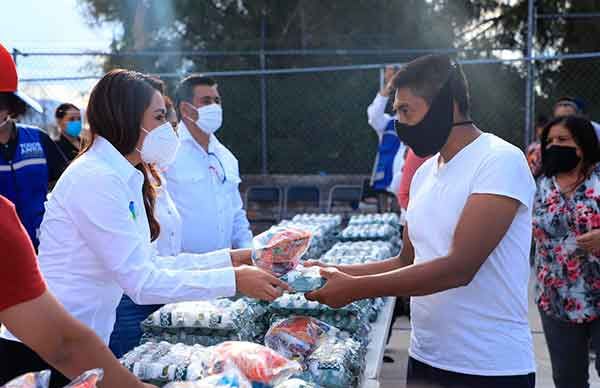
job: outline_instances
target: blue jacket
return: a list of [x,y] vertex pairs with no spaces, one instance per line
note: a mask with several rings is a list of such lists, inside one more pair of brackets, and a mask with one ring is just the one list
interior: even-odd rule
[[6,160],[0,153],[0,193],[15,204],[16,210],[34,245],[37,249],[38,243],[37,232],[42,220],[44,212],[44,204],[48,190],[49,174],[46,154],[43,144],[41,131],[37,128],[16,123],[17,129],[17,145],[12,160]]
[[373,183],[373,188],[377,190],[386,190],[391,183],[394,175],[393,166],[395,157],[400,147],[401,143],[394,126],[394,120],[390,120],[385,128],[378,148],[378,152]]

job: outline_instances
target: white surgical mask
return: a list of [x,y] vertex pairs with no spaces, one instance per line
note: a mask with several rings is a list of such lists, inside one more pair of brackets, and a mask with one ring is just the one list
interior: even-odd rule
[[153,163],[160,167],[165,167],[172,163],[175,158],[179,145],[179,140],[169,121],[157,127],[153,131],[148,131],[142,127],[142,128],[147,134],[143,141],[141,150],[137,149],[140,152],[142,160],[147,163]]
[[222,108],[220,104],[213,103],[209,105],[204,106],[197,109],[198,113],[198,119],[195,124],[204,132],[209,135],[214,133],[221,127],[222,123]]

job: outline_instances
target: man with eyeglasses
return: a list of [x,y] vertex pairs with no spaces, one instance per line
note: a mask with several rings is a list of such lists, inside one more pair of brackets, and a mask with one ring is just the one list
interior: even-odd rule
[[215,132],[221,127],[222,121],[221,99],[215,79],[199,75],[191,75],[183,80],[177,88],[175,106],[180,118],[178,129],[181,144],[175,160],[165,171],[169,191],[182,218],[182,250],[187,252],[202,253],[228,248],[246,248],[251,246],[252,235],[238,187],[241,182],[237,158],[215,137]]

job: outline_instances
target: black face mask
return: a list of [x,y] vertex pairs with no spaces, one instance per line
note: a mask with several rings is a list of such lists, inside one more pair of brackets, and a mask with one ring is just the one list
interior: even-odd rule
[[440,151],[447,141],[453,126],[453,101],[449,79],[445,83],[432,102],[429,110],[421,121],[415,125],[409,125],[401,123],[395,120],[395,128],[400,139],[410,147],[417,156],[424,157],[436,154]]
[[557,174],[562,173],[569,172],[576,168],[581,159],[576,153],[576,148],[571,146],[562,146],[554,145],[545,150],[543,157],[543,161],[544,174],[548,177],[556,176]]

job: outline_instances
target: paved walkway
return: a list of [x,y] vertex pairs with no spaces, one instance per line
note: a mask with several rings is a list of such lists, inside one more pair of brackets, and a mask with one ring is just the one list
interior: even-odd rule
[[[406,364],[408,355],[407,351],[408,347],[410,332],[410,323],[406,317],[402,317],[402,319],[398,319],[394,326],[393,333],[387,353],[395,359],[395,362],[391,364],[384,364],[381,376],[381,388],[405,388],[405,382]],[[552,380],[551,365],[542,328],[538,312],[536,307],[531,298],[530,299],[529,314],[535,349],[537,369],[536,383],[536,388],[554,388]],[[595,388],[600,388],[600,380],[591,362],[590,367],[590,387]]]

